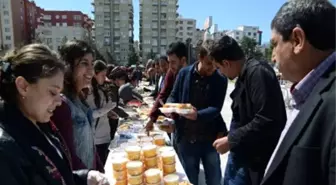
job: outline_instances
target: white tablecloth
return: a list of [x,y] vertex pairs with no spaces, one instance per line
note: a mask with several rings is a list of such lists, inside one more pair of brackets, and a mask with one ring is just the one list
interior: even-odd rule
[[[116,184],[115,183],[115,179],[113,178],[112,159],[112,151],[110,151],[106,162],[104,167],[106,176],[107,176],[111,184],[112,185]],[[176,153],[176,174],[179,175],[180,179],[180,181],[188,181],[188,179],[180,161]],[[121,143],[123,142],[127,142],[127,139],[123,138],[121,139],[117,133],[116,136],[114,140],[112,140],[109,148],[112,150],[116,147]],[[134,112],[134,109],[126,109],[126,112],[131,115],[136,114],[137,114],[135,110]],[[148,86],[148,84],[144,83],[143,83],[140,85],[142,89],[145,85],[147,89],[149,87],[149,88],[154,90],[154,88],[153,86]],[[160,131],[161,132],[162,132],[167,142],[170,142],[170,140],[167,133],[165,132]],[[131,134],[133,138],[137,138],[137,132]],[[155,131],[159,131],[156,127]],[[132,122],[136,122],[138,121],[134,121]]]

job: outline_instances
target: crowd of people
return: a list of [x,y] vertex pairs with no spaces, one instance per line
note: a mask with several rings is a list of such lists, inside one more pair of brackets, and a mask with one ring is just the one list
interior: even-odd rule
[[[294,102],[291,110],[287,113],[278,78],[273,69],[268,63],[246,56],[236,40],[228,36],[224,36],[217,41],[204,40],[199,50],[198,61],[193,64],[187,65],[188,50],[184,43],[176,42],[169,45],[167,55],[151,61],[143,68],[138,64],[133,68],[112,65],[100,60],[95,60],[95,53],[88,43],[78,40],[68,41],[56,52],[41,44],[29,44],[6,54],[1,60],[0,91],[1,102],[0,109],[0,169],[1,185],[26,185],[30,184],[47,185],[104,185],[109,183],[105,175],[103,166],[107,159],[110,141],[114,139],[120,118],[129,117],[123,107],[133,102],[143,103],[144,98],[137,90],[140,82],[145,79],[155,88],[150,94],[155,100],[144,129],[151,131],[160,114],[172,118],[175,122],[165,129],[169,136],[190,182],[194,185],[198,185],[200,163],[203,164],[207,185],[296,185],[335,184],[335,73],[336,69],[335,36],[335,8],[330,2],[322,0],[297,0],[285,2],[273,19],[271,26],[272,31],[273,57],[283,78],[293,83],[291,90]],[[234,80],[235,88],[229,95],[232,100],[232,117],[230,128],[226,128],[221,112],[226,94],[229,80]],[[192,105],[192,111],[187,114],[162,114],[159,109],[166,103],[187,103]],[[224,182],[219,156],[230,151],[224,175]]]

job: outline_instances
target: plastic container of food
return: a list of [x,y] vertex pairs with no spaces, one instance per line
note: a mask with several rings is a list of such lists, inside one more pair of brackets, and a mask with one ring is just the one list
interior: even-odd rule
[[128,161],[128,159],[126,158],[114,158],[110,161],[112,162],[112,166],[114,171],[122,171],[126,170],[126,165]]
[[127,154],[128,159],[133,161],[136,160],[140,160],[141,156],[141,148],[138,146],[127,146],[125,149],[125,150]]
[[165,108],[163,107],[158,109],[164,114],[168,114],[173,113],[175,112],[175,108]]
[[176,167],[175,163],[173,164],[167,165],[163,165],[163,173],[166,175],[171,174],[176,172]]
[[153,184],[160,183],[161,181],[161,171],[158,169],[152,168],[154,169],[150,169],[146,171],[145,170],[144,176],[145,174],[145,180],[147,184]]
[[128,175],[128,184],[131,185],[138,185],[143,184],[143,176],[142,174],[140,175],[134,176]]
[[122,171],[113,171],[113,176],[117,181],[126,180],[127,178],[127,174],[126,169]]
[[147,158],[145,158],[145,165],[147,169],[152,168],[157,168],[158,166],[158,158],[156,155],[155,157]]
[[165,137],[162,135],[157,135],[155,136],[154,137],[154,144],[158,146],[165,146]]
[[117,180],[115,184],[116,185],[127,185],[127,179],[123,180]]
[[165,185],[179,185],[179,176],[175,174],[171,174],[167,175],[163,178],[164,184]]
[[165,152],[161,154],[161,157],[163,165],[168,165],[175,164],[176,162],[176,153],[173,151],[167,151],[169,152]]
[[137,176],[143,173],[143,163],[140,161],[131,161],[129,162],[128,162],[126,166],[128,175],[135,176]]
[[149,158],[157,156],[157,146],[153,144],[151,145],[147,145],[143,146],[142,150],[145,158]]

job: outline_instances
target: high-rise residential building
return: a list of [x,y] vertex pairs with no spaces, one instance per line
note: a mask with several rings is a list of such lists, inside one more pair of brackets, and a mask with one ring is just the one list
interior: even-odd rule
[[133,44],[135,52],[138,54],[139,54],[139,41],[135,40],[137,41],[134,41],[134,46]]
[[88,16],[80,11],[54,11],[42,10],[39,18],[38,19],[38,25],[36,31],[36,39],[43,43],[47,45],[52,49],[56,50],[64,43],[68,40],[78,39],[79,40],[84,40],[90,43],[91,37],[91,30],[93,22]]
[[245,36],[250,38],[255,39],[258,45],[261,45],[262,41],[262,31],[260,31],[258,26],[246,26],[242,25],[244,26],[239,26],[237,29],[228,31],[225,33],[238,41],[242,41],[240,40]]
[[205,30],[203,29],[199,29],[197,28],[194,35],[194,41],[193,39],[192,44],[193,46],[197,46],[197,45],[201,40],[202,42],[204,38]]
[[169,44],[176,41],[176,32],[177,34],[176,25],[176,21],[178,16],[177,12],[178,6],[178,0],[140,0],[140,31],[139,35],[140,45],[140,54],[143,60],[146,61],[151,58],[155,55],[157,56],[166,54],[166,50]]
[[35,3],[25,0],[0,0],[0,38],[1,36],[0,43],[1,49],[8,49],[25,44],[30,42],[32,35],[31,30],[33,30],[35,26],[34,23],[34,12],[31,12],[31,5]]
[[125,66],[128,62],[128,58],[130,47],[133,47],[133,5],[132,0],[94,0],[93,5],[94,5],[95,33],[95,40],[98,50],[103,54],[109,52],[113,56],[116,61],[115,62]]
[[196,21],[195,19],[185,18],[179,17],[176,22],[177,24],[177,29],[178,31],[176,36],[176,40],[184,42],[186,42],[187,39],[191,39],[192,44],[196,39],[195,37],[197,33],[196,32]]
[[55,50],[59,46],[60,42],[56,42],[61,38],[66,37],[71,40],[75,37],[78,39],[83,39],[83,36],[89,36],[89,30],[93,23],[88,17],[88,16],[79,11],[51,11],[45,10],[35,4],[35,2],[31,0],[0,0],[0,50],[5,50],[33,42],[38,40],[48,45]]

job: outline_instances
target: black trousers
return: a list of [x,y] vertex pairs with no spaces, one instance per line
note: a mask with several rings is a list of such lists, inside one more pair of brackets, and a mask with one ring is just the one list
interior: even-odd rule
[[109,119],[110,133],[111,140],[113,140],[118,127],[118,123],[120,121],[117,119]]
[[105,143],[107,144],[102,144],[96,145],[97,152],[99,156],[101,162],[105,165],[108,155],[109,151],[108,149],[109,145],[109,143]]

